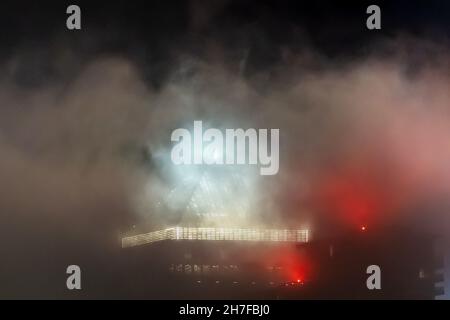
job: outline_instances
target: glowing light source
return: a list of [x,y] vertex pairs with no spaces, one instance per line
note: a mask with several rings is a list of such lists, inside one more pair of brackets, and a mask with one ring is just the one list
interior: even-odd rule
[[166,229],[128,237],[122,238],[122,248],[131,247],[164,240],[186,240],[229,241],[261,241],[294,242],[308,242],[309,231],[307,229],[299,230],[262,229],[223,228],[204,228],[182,227],[175,227]]
[[366,231],[366,226],[361,226],[361,231]]

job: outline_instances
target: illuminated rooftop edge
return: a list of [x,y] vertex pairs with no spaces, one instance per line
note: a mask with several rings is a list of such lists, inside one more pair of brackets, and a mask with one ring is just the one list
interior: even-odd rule
[[231,228],[205,228],[183,227],[174,227],[161,230],[122,238],[122,248],[132,247],[165,240],[192,240],[215,241],[259,241],[282,242],[299,242],[301,243],[308,242],[309,233],[307,229],[299,230],[267,229],[253,229]]

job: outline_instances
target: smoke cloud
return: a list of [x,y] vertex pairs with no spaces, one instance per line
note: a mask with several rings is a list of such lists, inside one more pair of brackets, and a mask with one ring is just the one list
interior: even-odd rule
[[[0,275],[4,294],[11,296],[64,296],[65,268],[68,264],[79,264],[92,269],[89,279],[101,285],[90,296],[105,296],[117,282],[111,280],[120,237],[136,228],[148,229],[185,221],[181,210],[162,210],[157,207],[177,184],[170,177],[166,156],[170,150],[170,134],[173,129],[188,126],[199,119],[216,128],[280,128],[280,172],[274,177],[255,177],[251,171],[243,175],[249,179],[244,196],[251,194],[246,225],[308,227],[319,237],[343,228],[406,222],[435,233],[446,234],[450,226],[450,220],[446,211],[450,190],[450,95],[449,52],[446,46],[408,38],[400,38],[380,46],[384,49],[350,61],[337,61],[328,59],[309,47],[298,52],[280,48],[280,61],[266,69],[250,70],[248,51],[230,52],[213,41],[204,54],[180,53],[173,59],[168,75],[158,87],[149,84],[145,70],[131,58],[114,55],[100,55],[82,62],[65,57],[54,62],[61,71],[67,66],[69,77],[43,79],[38,86],[23,84],[32,56],[16,55],[1,66],[0,95],[0,224],[2,265]],[[198,29],[206,18],[198,17]]]

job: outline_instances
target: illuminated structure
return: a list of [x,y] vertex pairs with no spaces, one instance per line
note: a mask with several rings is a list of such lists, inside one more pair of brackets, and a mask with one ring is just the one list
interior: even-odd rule
[[[131,278],[129,292],[137,298],[225,298],[270,298],[280,285],[288,282],[302,285],[306,275],[302,265],[303,257],[298,248],[309,244],[309,231],[305,229],[295,230],[235,228],[191,227],[175,227],[122,238],[124,274]],[[136,291],[132,284],[138,282],[140,288],[149,288],[142,292]]]
[[[359,226],[358,232],[341,235],[337,238],[326,238],[319,236],[312,242],[308,229],[263,229],[253,228],[255,221],[259,226],[263,220],[257,215],[273,213],[263,212],[259,206],[262,185],[260,176],[247,166],[206,167],[202,166],[171,166],[167,158],[155,159],[156,166],[160,168],[169,187],[150,211],[154,215],[164,218],[162,225],[174,225],[174,227],[123,237],[121,241],[124,274],[126,274],[127,296],[139,298],[224,299],[305,299],[315,298],[402,299],[407,298],[432,299],[440,291],[434,286],[440,279],[435,269],[440,265],[432,253],[432,240],[425,236],[416,235],[412,236],[409,230],[377,230],[365,225]],[[383,290],[368,290],[366,284],[367,276],[366,267],[376,263],[383,271]]]
[[[439,285],[443,280],[441,254],[434,249],[434,237],[413,233],[408,229],[380,230],[362,229],[334,238],[309,239],[308,230],[295,230],[173,227],[168,229],[122,238],[124,273],[130,281],[129,293],[137,298],[226,299],[332,299],[337,298],[356,299],[431,299],[444,292]],[[374,263],[382,269],[383,290],[368,290],[366,284],[368,276],[365,269]],[[135,290],[134,283],[140,283],[139,288],[148,288],[143,291]]]
[[308,242],[308,236],[309,234],[307,229],[301,230],[258,229],[226,228],[204,228],[182,227],[174,227],[161,230],[122,238],[122,246],[123,248],[136,246],[163,240],[185,240],[228,241],[267,241],[290,242]]
[[[144,204],[142,214],[136,224],[140,230],[146,225],[157,226],[150,232],[128,234],[120,239],[123,248],[124,272],[135,279],[141,286],[149,289],[144,292],[136,292],[132,286],[129,292],[135,292],[136,297],[154,298],[167,297],[177,298],[182,297],[198,298],[203,297],[266,297],[269,290],[273,290],[281,284],[288,282],[301,283],[305,276],[302,254],[298,252],[298,247],[307,244],[310,240],[309,230],[295,227],[274,229],[266,226],[272,225],[273,208],[268,212],[264,204],[269,196],[257,167],[250,165],[176,165],[172,163],[169,150],[163,148],[152,153],[152,163],[164,188],[154,188],[154,179],[149,180],[142,190],[139,202]],[[202,153],[204,162],[211,162],[219,153],[209,148],[205,148]],[[173,226],[168,228],[160,226]]]

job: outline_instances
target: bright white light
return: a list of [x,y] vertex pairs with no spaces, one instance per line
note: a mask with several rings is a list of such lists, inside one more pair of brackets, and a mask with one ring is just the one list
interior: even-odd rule
[[[161,192],[153,210],[160,216],[180,216],[185,222],[211,219],[220,218],[223,226],[232,224],[236,225],[236,219],[240,221],[252,218],[252,212],[257,210],[258,186],[260,177],[257,167],[246,165],[174,165],[170,160],[170,150],[159,150],[153,160],[167,188],[167,192]],[[223,157],[222,150],[213,149],[205,147],[205,156],[212,159]],[[227,219],[231,220],[228,224]]]
[[307,229],[300,230],[272,229],[253,229],[231,228],[202,228],[180,227],[175,227],[143,234],[122,238],[122,248],[131,247],[164,240],[194,240],[217,241],[244,241],[295,242],[309,242],[309,233]]

